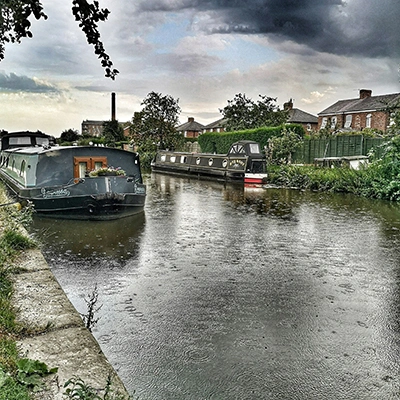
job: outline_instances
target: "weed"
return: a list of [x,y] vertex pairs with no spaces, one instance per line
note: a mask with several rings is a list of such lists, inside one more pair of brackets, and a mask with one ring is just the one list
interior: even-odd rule
[[80,314],[82,318],[87,329],[91,332],[92,332],[92,328],[96,325],[99,320],[99,318],[95,319],[95,313],[97,313],[102,307],[102,305],[98,306],[97,307],[98,297],[98,293],[97,286],[96,284],[91,294],[87,300],[86,296],[84,299],[86,303],[87,307],[87,313],[85,314]]
[[106,387],[100,389],[96,389],[87,384],[79,377],[75,376],[68,380],[64,385],[65,390],[64,394],[67,399],[80,400],[129,400],[133,399],[129,396],[128,398],[117,390],[114,389],[112,379],[110,374],[107,379]]
[[24,359],[20,359],[16,362],[17,368],[17,381],[22,385],[26,386],[34,391],[37,391],[43,388],[43,380],[42,378],[50,374],[55,374],[58,370],[58,368],[49,369],[46,364],[37,360],[33,360],[25,358]]

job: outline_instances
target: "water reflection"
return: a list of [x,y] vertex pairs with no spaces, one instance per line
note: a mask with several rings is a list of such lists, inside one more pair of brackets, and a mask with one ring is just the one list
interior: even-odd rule
[[139,238],[143,231],[145,223],[145,216],[143,212],[120,220],[104,221],[56,220],[58,219],[34,217],[32,228],[33,233],[39,237],[41,241],[48,251],[56,252],[62,254],[70,254],[81,258],[112,257],[119,259],[126,259],[135,256]]
[[[44,249],[57,277],[77,308],[82,307],[82,295],[88,293],[94,282],[98,284],[102,308],[101,322],[94,331],[102,348],[130,390],[135,390],[140,399],[390,399],[399,398],[400,339],[398,325],[400,268],[399,231],[400,216],[398,207],[382,202],[375,202],[344,195],[334,195],[277,189],[246,191],[240,186],[170,177],[163,175],[147,176],[148,196],[142,223],[119,225],[111,236],[105,228],[101,242],[107,242],[98,253],[97,247],[85,248],[85,239],[72,238],[74,231],[62,234]],[[99,232],[90,225],[84,238]],[[78,254],[75,259],[64,254]],[[119,243],[123,244],[122,258]],[[118,268],[112,266],[116,258]]]

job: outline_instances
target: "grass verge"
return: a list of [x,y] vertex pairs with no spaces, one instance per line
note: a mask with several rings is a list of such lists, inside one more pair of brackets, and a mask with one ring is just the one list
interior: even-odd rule
[[[21,221],[13,206],[0,206],[0,313],[0,400],[23,400],[31,398],[29,388],[25,385],[20,383],[17,378],[18,369],[17,364],[20,359],[18,353],[16,341],[21,328],[16,322],[15,315],[11,302],[13,287],[11,278],[13,274],[17,273],[18,269],[14,263],[21,251],[35,246],[35,242],[25,235],[19,228]],[[0,186],[0,204],[6,204],[8,200],[4,192],[4,188]]]

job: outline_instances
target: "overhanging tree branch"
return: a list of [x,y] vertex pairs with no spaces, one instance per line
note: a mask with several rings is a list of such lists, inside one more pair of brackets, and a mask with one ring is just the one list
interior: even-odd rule
[[[40,0],[0,0],[0,61],[4,59],[5,47],[5,43],[19,43],[22,38],[31,38],[33,35],[30,29],[31,25],[29,18],[33,16],[37,19],[47,19],[47,15],[44,13],[42,4]],[[93,45],[95,53],[101,61],[101,64],[105,71],[105,76],[114,80],[119,71],[113,68],[113,64],[109,56],[105,51],[98,28],[98,22],[102,21],[106,21],[110,12],[108,9],[100,9],[98,1],[89,2],[86,0],[72,0],[72,12],[81,29],[84,33],[89,44]]]

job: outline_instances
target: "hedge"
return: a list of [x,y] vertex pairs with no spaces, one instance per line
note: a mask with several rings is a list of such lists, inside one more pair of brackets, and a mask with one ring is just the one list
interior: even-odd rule
[[268,140],[273,137],[279,136],[284,128],[293,130],[302,138],[304,137],[305,133],[303,126],[299,124],[288,124],[275,127],[266,127],[249,130],[217,133],[218,132],[207,132],[199,136],[198,139],[202,152],[206,153],[227,154],[232,144],[241,140],[251,140],[259,143],[261,148],[268,145]]

